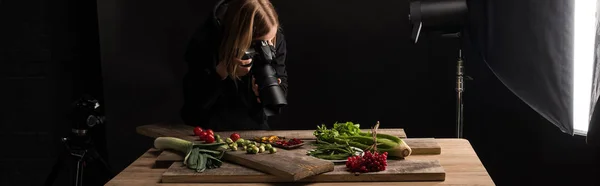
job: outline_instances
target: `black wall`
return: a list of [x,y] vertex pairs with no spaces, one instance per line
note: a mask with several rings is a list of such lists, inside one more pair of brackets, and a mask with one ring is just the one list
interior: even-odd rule
[[[277,1],[272,1],[278,10],[288,43],[288,69],[290,76],[289,106],[281,116],[274,118],[271,122],[273,129],[312,129],[321,124],[331,124],[336,121],[352,121],[360,123],[367,127],[379,120],[386,127],[404,127],[410,137],[451,137],[454,133],[454,66],[458,46],[456,41],[424,38],[421,43],[414,45],[409,38],[409,26],[407,18],[408,2],[383,0],[371,1],[350,0],[342,4],[332,1]],[[179,111],[181,104],[181,79],[185,71],[183,51],[191,34],[205,19],[214,2],[179,2],[169,3],[149,1],[141,6],[139,2],[101,0],[99,4],[103,65],[109,123],[109,145],[112,151],[121,153],[111,153],[111,159],[116,166],[121,168],[131,162],[142,152],[151,146],[151,140],[135,133],[136,126],[160,122],[180,122]],[[305,8],[310,8],[310,13],[305,12]]]
[[[103,82],[99,82],[100,72],[95,37],[92,11],[73,11],[93,7],[93,2],[79,4],[68,1],[31,1],[1,0],[0,5],[0,84],[1,88],[0,139],[8,142],[18,138],[23,143],[10,143],[4,148],[14,152],[0,155],[0,185],[40,185],[49,172],[62,145],[57,141],[68,129],[64,115],[68,112],[70,102],[82,92],[89,92],[104,98],[108,120],[107,132],[111,166],[119,172],[152,145],[152,140],[135,133],[136,126],[159,122],[180,122],[178,111],[181,104],[180,82],[185,70],[183,51],[189,36],[201,24],[214,1],[143,1],[98,0],[98,8]],[[424,35],[417,45],[409,42],[408,2],[383,0],[369,1],[290,1],[274,0],[287,36],[289,54],[288,61],[290,80],[289,106],[284,114],[271,120],[274,129],[313,129],[317,125],[349,120],[369,126],[379,119],[385,127],[404,127],[409,137],[454,137],[454,68],[458,42]],[[499,82],[477,55],[471,54],[467,56],[467,73],[475,79],[466,83],[465,97],[465,137],[469,140],[497,185],[598,185],[593,176],[598,175],[598,152],[586,145],[584,137],[570,136],[562,133],[516,97]],[[104,85],[104,90],[97,87],[73,84],[85,80]],[[89,69],[90,73],[76,73],[79,69]],[[495,11],[511,11],[509,6]],[[512,55],[503,51],[495,51],[506,56]],[[515,45],[527,45],[515,39]],[[30,148],[25,144],[36,144],[36,148]],[[62,174],[61,181],[68,181]]]
[[[289,106],[283,115],[273,118],[271,122],[274,129],[311,129],[320,124],[330,124],[336,121],[353,121],[368,126],[379,120],[386,127],[404,127],[409,137],[454,137],[455,85],[455,63],[458,46],[458,41],[425,35],[417,45],[409,42],[408,2],[383,0],[369,1],[350,0],[343,3],[331,1],[274,1],[287,37],[289,55],[287,63],[290,76]],[[100,13],[103,48],[103,66],[111,126],[109,143],[112,153],[113,164],[120,168],[131,162],[152,144],[150,140],[134,133],[135,126],[159,122],[179,122],[178,111],[181,105],[180,80],[186,68],[182,60],[183,50],[190,35],[204,19],[213,1],[164,3],[151,1],[142,5],[136,2],[101,0]],[[521,101],[502,85],[472,49],[467,56],[466,70],[475,80],[467,82],[465,97],[465,137],[470,141],[497,185],[519,185],[528,183],[582,185],[590,182],[597,159],[593,149],[585,145],[584,137],[570,136],[562,133]],[[486,4],[477,4],[474,16],[480,24],[486,22],[483,10]],[[509,2],[494,11],[510,12]],[[511,36],[506,32],[506,38],[514,38],[514,45],[528,45]],[[497,56],[512,55],[509,51],[496,51]],[[491,60],[505,60],[510,58],[500,58]]]
[[[71,125],[67,117],[70,111],[70,104],[84,93],[90,94],[101,100],[103,92],[101,83],[99,43],[95,1],[75,1],[67,0],[51,1],[37,0],[33,1],[1,0],[0,5],[0,73],[0,139],[5,145],[0,156],[0,185],[43,185],[54,165],[61,165],[56,169],[55,185],[68,185],[71,180],[70,166],[75,166],[75,158],[68,158],[57,164],[58,157],[66,154],[65,146],[60,142],[60,138],[68,136]],[[98,163],[89,162],[85,174],[86,185],[102,185],[107,178]],[[102,127],[92,133],[101,132],[96,137],[101,155],[106,158],[106,150],[102,147],[104,139]]]

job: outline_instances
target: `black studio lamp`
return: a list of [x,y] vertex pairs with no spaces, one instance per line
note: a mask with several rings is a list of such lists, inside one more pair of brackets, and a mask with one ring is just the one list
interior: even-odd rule
[[[423,32],[431,33],[433,35],[438,35],[444,38],[455,38],[461,41],[467,18],[468,8],[466,0],[424,0],[420,1],[414,1],[410,2],[410,10],[409,19],[412,25],[411,39],[414,43],[418,42],[419,38]],[[456,118],[456,122],[457,138],[463,138],[463,103],[464,81],[464,69],[462,55],[462,51],[459,47],[458,61],[457,59],[456,84],[457,99]]]

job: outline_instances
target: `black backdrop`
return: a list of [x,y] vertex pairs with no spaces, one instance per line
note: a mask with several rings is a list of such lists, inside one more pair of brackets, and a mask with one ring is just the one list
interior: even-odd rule
[[[458,41],[424,37],[420,44],[414,45],[409,39],[408,2],[402,1],[378,0],[374,1],[350,0],[341,4],[334,1],[287,1],[273,0],[287,37],[289,56],[287,62],[290,79],[289,105],[283,114],[269,121],[274,129],[313,129],[320,124],[331,124],[336,121],[352,121],[371,126],[379,119],[384,127],[403,127],[410,137],[450,137],[454,135],[454,74]],[[160,122],[181,122],[178,113],[181,106],[181,79],[184,73],[183,50],[191,33],[204,21],[214,1],[180,1],[169,3],[150,1],[142,4],[138,2],[102,0],[99,5],[103,68],[107,106],[109,145],[111,151],[123,151],[140,152],[151,146],[151,140],[134,133],[136,126]],[[111,160],[121,167],[136,158],[126,153],[111,153]]]
[[[404,19],[408,3],[391,1],[346,1],[336,4],[330,1],[291,1],[273,0],[280,10],[287,31],[296,36],[290,36],[290,57],[290,72],[301,75],[292,76],[290,101],[294,101],[285,115],[272,121],[279,128],[312,128],[317,123],[348,119],[368,124],[372,120],[381,119],[384,125],[405,127],[410,137],[441,137],[453,135],[454,89],[454,42],[427,37],[414,47],[403,40],[408,32]],[[95,95],[102,95],[102,91],[96,86],[83,87],[72,82],[98,82],[98,70],[93,11],[88,11],[91,4],[69,0],[50,1],[46,0],[23,1],[17,0],[1,0],[0,5],[0,78],[2,111],[0,115],[0,139],[7,142],[4,148],[8,153],[0,154],[0,185],[39,185],[47,175],[62,145],[57,140],[68,132],[69,125],[64,117],[68,113],[70,101],[84,91],[90,91]],[[179,122],[177,109],[181,105],[179,83],[185,69],[182,60],[183,48],[188,37],[204,18],[213,1],[134,1],[98,0],[105,96],[109,120],[107,130],[112,164],[115,171],[120,171],[151,146],[151,140],[135,133],[136,126],[157,122]],[[482,162],[497,185],[598,185],[598,152],[586,145],[584,137],[565,134],[528,106],[503,85],[478,57],[468,56],[467,71],[475,80],[467,83],[465,106],[465,137],[470,141]],[[521,41],[518,35],[505,29],[495,31],[503,36],[505,47],[493,49],[497,56],[487,60],[508,61],[518,54],[509,46],[536,47],[534,43]],[[516,15],[527,13],[532,9],[545,9],[531,4],[524,8],[515,8],[522,0],[503,0],[489,5],[500,19],[517,9]],[[527,26],[538,22],[497,21],[497,28]],[[91,178],[98,178],[103,173],[90,166],[86,171]],[[308,34],[296,30],[301,29],[320,39],[317,45],[309,42]],[[376,53],[369,54],[363,51],[374,51],[372,43],[382,46]],[[530,58],[539,54],[539,50],[521,54]],[[66,185],[69,180],[61,179],[56,185]],[[369,23],[362,20],[368,20],[386,24]],[[73,73],[83,69],[90,73]],[[333,40],[344,42],[336,44],[328,43]],[[371,14],[385,15],[377,19]],[[486,18],[481,14],[471,18]],[[388,24],[397,17],[399,22]],[[549,16],[537,18],[553,19]],[[320,58],[337,59],[327,61]],[[553,0],[554,4],[563,0]],[[346,78],[350,80],[335,82]],[[376,109],[371,111],[363,107]]]
[[[408,2],[384,0],[368,1],[350,0],[343,3],[318,0],[288,1],[272,0],[280,14],[289,44],[290,104],[284,114],[271,120],[274,129],[313,129],[317,124],[349,120],[368,125],[380,120],[385,127],[404,127],[409,137],[452,137],[454,133],[454,76],[457,42],[424,35],[417,46],[409,42],[408,7]],[[105,94],[109,124],[107,132],[111,163],[118,172],[151,146],[151,139],[135,134],[135,126],[159,122],[180,122],[178,111],[181,104],[180,80],[185,71],[182,55],[188,38],[204,19],[214,1],[146,1],[142,3],[134,1],[98,0]],[[519,185],[532,183],[544,185],[589,185],[597,174],[598,154],[585,144],[585,138],[563,133],[507,89],[473,51],[467,56],[466,71],[475,80],[467,82],[465,96],[465,137],[469,140],[497,185]],[[518,54],[535,58],[539,51],[519,54],[508,46],[535,47],[531,42],[524,43],[514,31],[494,30],[503,36],[505,47],[494,49],[494,60],[498,62],[514,58]],[[495,1],[493,7],[498,19],[512,11],[518,0],[508,1]],[[478,24],[486,22],[483,7],[492,5],[478,4],[473,17]],[[496,27],[513,27],[515,23],[508,21],[498,21]],[[476,35],[483,46],[487,46],[485,35]],[[523,14],[535,6],[519,9]],[[485,33],[490,31],[483,29],[476,33]]]

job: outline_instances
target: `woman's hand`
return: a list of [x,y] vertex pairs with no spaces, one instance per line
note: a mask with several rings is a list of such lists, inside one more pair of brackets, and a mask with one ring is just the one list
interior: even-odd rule
[[[236,68],[237,66],[236,73],[236,74],[239,78],[248,74],[251,68],[250,63],[251,65],[252,59],[244,60],[238,59],[234,59],[233,64]],[[216,66],[216,70],[217,72],[223,80],[229,75],[226,64],[221,62]]]
[[[260,98],[259,100],[259,95],[258,86],[255,82],[255,78],[253,76],[252,79],[252,83],[253,87],[252,88],[257,98],[257,102],[260,103],[261,103]],[[281,84],[281,80],[282,79],[278,78],[278,84]]]
[[252,61],[252,59],[243,60],[239,59],[234,59],[234,64],[235,64],[237,68],[236,73],[237,76],[240,77],[244,76],[248,74],[252,66],[250,65]]

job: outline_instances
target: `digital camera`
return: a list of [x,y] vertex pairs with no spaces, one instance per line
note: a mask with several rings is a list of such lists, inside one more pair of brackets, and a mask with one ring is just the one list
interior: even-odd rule
[[251,70],[257,84],[261,102],[265,108],[265,113],[269,116],[279,114],[281,108],[287,106],[287,101],[285,95],[278,82],[278,78],[275,70],[272,64],[275,59],[276,52],[274,46],[269,45],[268,41],[254,41],[251,46],[245,53],[242,59],[252,59],[252,63],[248,65],[253,66]]

